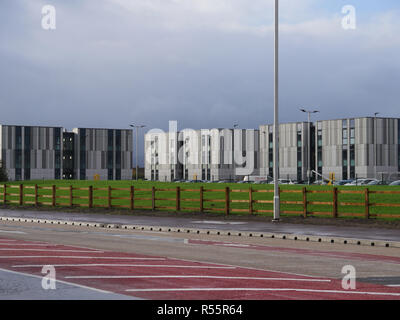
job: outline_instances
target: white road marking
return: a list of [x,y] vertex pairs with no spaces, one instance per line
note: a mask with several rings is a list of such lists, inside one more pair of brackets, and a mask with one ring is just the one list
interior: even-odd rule
[[[109,267],[145,267],[168,268],[178,268],[211,269],[237,269],[234,267],[221,267],[211,266],[207,266],[179,265],[154,265],[132,264],[51,264],[52,266],[57,267],[96,267],[100,266]],[[11,267],[18,268],[42,267],[45,265],[49,265],[47,264],[38,264],[34,265],[15,265]]]
[[60,249],[35,249],[27,248],[29,249],[21,248],[0,248],[0,251],[33,251],[52,252],[68,252],[87,253],[104,253],[104,251],[99,251],[91,250],[93,251],[83,250],[78,250]]
[[120,260],[149,260],[154,261],[152,260],[163,261],[167,259],[163,258],[150,258],[130,257],[105,257],[85,256],[0,256],[0,259],[17,259],[15,258],[21,259],[28,258],[26,259],[37,258],[54,258],[61,259],[59,258],[74,259],[101,259]]
[[26,234],[25,232],[19,231],[14,231],[4,230],[0,230],[0,233],[5,233],[20,234]]
[[309,289],[287,288],[159,288],[161,289],[153,288],[148,289],[127,289],[124,291],[133,292],[170,292],[177,291],[175,292],[184,291],[271,291],[269,292],[278,291],[280,292],[285,291],[306,292],[319,293],[328,293],[349,294],[370,295],[393,296],[400,296],[400,293],[378,292],[347,291],[335,290],[327,290]]
[[58,245],[54,245],[39,243],[1,243],[0,241],[0,246],[50,246],[54,247]]
[[242,247],[246,248],[251,246],[250,245],[242,244],[227,243],[224,243],[220,244],[213,244],[219,246],[235,247]]
[[209,221],[206,220],[202,221],[192,221],[192,223],[201,224],[218,224],[222,225],[226,224],[231,225],[240,225],[247,224],[247,222],[234,222],[218,221]]
[[389,287],[400,287],[400,284],[392,284],[390,285],[386,285]]
[[[228,264],[226,264],[212,263],[215,265],[228,266],[238,268],[243,268],[251,270],[255,270],[265,272],[271,272],[279,274],[282,274],[282,271],[268,269],[264,269],[251,267],[246,267]],[[287,275],[304,277],[313,278],[320,278],[321,276],[312,275],[308,275],[290,272],[285,271],[284,273]],[[179,261],[189,262],[194,263],[204,263],[204,261],[201,261],[193,259],[184,259],[180,258]],[[171,260],[176,259],[173,257],[166,257]]]
[[241,280],[255,280],[278,281],[291,281],[312,282],[331,282],[331,280],[323,279],[307,279],[285,278],[277,278],[255,277],[239,277],[217,276],[190,275],[186,276],[182,275],[159,275],[155,276],[151,275],[133,276],[127,275],[129,276],[122,276],[118,275],[116,276],[67,276],[64,278],[73,279],[138,279],[145,278],[143,279],[150,278],[166,278],[177,279],[181,278],[185,279],[188,278],[211,279],[218,279]]

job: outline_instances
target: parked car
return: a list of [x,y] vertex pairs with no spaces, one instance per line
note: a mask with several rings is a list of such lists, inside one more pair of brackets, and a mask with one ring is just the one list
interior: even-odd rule
[[269,184],[270,182],[270,180],[260,180],[255,182],[257,184]]
[[338,181],[336,181],[335,180],[334,185],[345,185],[349,183],[353,182],[353,180],[342,180]]
[[398,181],[395,181],[389,184],[391,186],[400,186],[400,180],[396,180]]
[[375,180],[370,182],[366,185],[387,185],[387,182],[385,181],[380,181],[376,180],[375,182]]
[[220,180],[215,183],[228,183],[231,181],[227,180]]
[[329,181],[329,180],[317,180],[312,184],[315,185],[325,185],[330,182]]
[[[294,184],[294,182],[292,180],[288,179],[278,179],[278,184]],[[270,184],[273,184],[274,182],[275,181],[271,181]]]
[[365,180],[366,179],[362,179],[361,178],[353,180],[350,182],[345,184],[345,186],[358,186],[362,185]]

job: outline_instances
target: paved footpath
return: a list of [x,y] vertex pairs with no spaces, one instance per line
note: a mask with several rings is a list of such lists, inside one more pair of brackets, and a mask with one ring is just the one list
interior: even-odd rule
[[[44,266],[51,266],[55,268],[56,287],[65,289],[56,291],[59,299],[64,292],[70,292],[73,288],[82,290],[85,297],[90,296],[86,291],[92,291],[106,298],[128,296],[135,299],[191,300],[224,299],[234,300],[281,299],[289,300],[336,299],[344,300],[351,299],[380,299],[400,300],[400,287],[372,283],[358,282],[356,290],[343,290],[341,280],[325,277],[318,277],[282,272],[264,270],[221,264],[200,262],[157,256],[102,250],[37,241],[18,240],[0,236],[0,275],[8,274],[12,277],[31,277],[30,283],[36,279],[36,294],[44,295],[45,290],[40,288],[43,277],[47,275]],[[7,298],[7,292],[2,290],[3,298]],[[38,298],[27,291],[31,298]],[[205,245],[220,245],[210,242]],[[268,249],[259,246],[258,250]]]

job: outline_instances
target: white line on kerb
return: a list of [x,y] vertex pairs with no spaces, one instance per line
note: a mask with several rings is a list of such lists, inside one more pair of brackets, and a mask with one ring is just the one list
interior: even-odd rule
[[5,233],[20,234],[26,234],[25,232],[19,231],[14,231],[4,230],[0,230],[0,233]]
[[50,246],[55,247],[52,245],[40,243],[36,243],[38,244],[34,243],[1,243],[0,241],[0,246]]
[[68,252],[87,253],[104,253],[104,251],[97,251],[91,250],[93,251],[83,250],[78,250],[60,249],[35,249],[27,248],[29,249],[21,248],[0,248],[0,251],[34,251],[53,252]]
[[0,256],[0,259],[18,259],[45,258],[52,258],[63,259],[61,258],[70,259],[98,259],[117,260],[133,260],[154,261],[164,261],[167,259],[161,258],[149,258],[129,257],[103,257],[83,256]]
[[[153,265],[133,264],[52,264],[52,266],[57,267],[96,267],[100,266],[113,267],[144,267],[167,268],[178,268],[211,269],[237,269],[234,267],[227,267],[205,266],[182,265]],[[49,264],[39,264],[37,265],[15,265],[11,267],[18,268],[41,267],[42,267]]]
[[180,278],[185,279],[189,278],[208,279],[217,279],[240,280],[256,280],[279,281],[290,281],[313,282],[331,282],[331,280],[321,279],[307,279],[285,278],[278,278],[256,277],[239,277],[217,276],[213,276],[191,275],[186,276],[178,275],[159,275],[155,276],[151,275],[133,276],[127,275],[129,276],[123,276],[116,275],[118,276],[66,276],[65,279],[140,279],[155,278],[178,279]]
[[400,296],[400,293],[375,292],[363,292],[351,291],[329,290],[306,289],[288,288],[159,288],[161,289],[154,288],[149,289],[127,289],[124,291],[133,292],[155,292],[188,291],[272,291],[270,292],[277,291],[290,291],[303,292],[326,293],[350,294],[371,295],[377,295],[396,296]]
[[[57,282],[65,284],[91,290],[96,291],[102,293],[109,294],[113,294],[113,292],[111,292],[99,289],[86,286],[77,284],[55,279]],[[0,271],[7,272],[19,275],[32,277],[40,279],[43,279],[43,277],[41,276],[30,274],[18,272],[0,268]]]

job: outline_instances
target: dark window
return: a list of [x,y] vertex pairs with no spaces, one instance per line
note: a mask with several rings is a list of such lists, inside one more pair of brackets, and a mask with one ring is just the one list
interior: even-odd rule
[[115,150],[118,152],[122,151],[121,150],[121,130],[116,130],[116,137]]
[[30,150],[24,150],[24,168],[26,169],[30,169]]
[[18,126],[15,129],[16,142],[15,149],[18,150],[22,150],[22,127]]
[[63,154],[62,152],[63,157],[62,161],[63,177],[65,179],[73,179],[74,175],[74,140],[75,134],[73,133],[69,133],[65,132],[64,134],[63,132]]
[[116,164],[116,169],[121,169],[121,152],[116,152],[116,162],[115,160]]
[[26,169],[25,167],[24,172],[24,180],[30,180],[31,174],[30,169]]
[[[80,169],[82,170],[86,169],[86,130],[84,129],[80,129]],[[86,178],[82,179],[82,173],[80,174],[81,180],[84,180]]]
[[86,170],[84,169],[80,169],[80,180],[86,180]]
[[55,179],[58,180],[61,178],[61,173],[60,175],[61,170],[59,169],[55,169]]
[[[31,128],[29,127],[25,127],[24,130],[24,168],[26,169],[30,169],[31,167],[31,157],[30,153],[31,147]],[[26,170],[27,173],[29,171],[29,178],[27,179],[26,176],[28,174],[24,173],[24,179],[27,180],[30,180],[30,171]]]
[[111,151],[107,151],[107,168],[109,169],[113,169],[114,165],[113,164],[113,152]]
[[108,130],[108,149],[106,150],[111,151],[115,150],[114,149],[114,137],[113,130]]
[[20,150],[15,150],[15,168],[17,169],[21,169],[22,167],[22,151]]
[[18,168],[15,170],[15,178],[17,181],[22,180],[22,169]]
[[80,167],[81,169],[85,169],[86,167],[86,151],[82,151],[81,149],[80,154]]
[[31,128],[29,127],[25,127],[24,130],[24,150],[30,150],[31,148]]
[[61,128],[55,128],[54,131],[54,150],[59,151],[61,150]]
[[59,151],[55,151],[55,169],[60,169],[61,167],[61,152]]
[[108,169],[108,180],[113,180],[114,176],[113,178],[113,169]]
[[346,149],[342,151],[342,165],[343,179],[348,179],[348,153],[347,149]]

